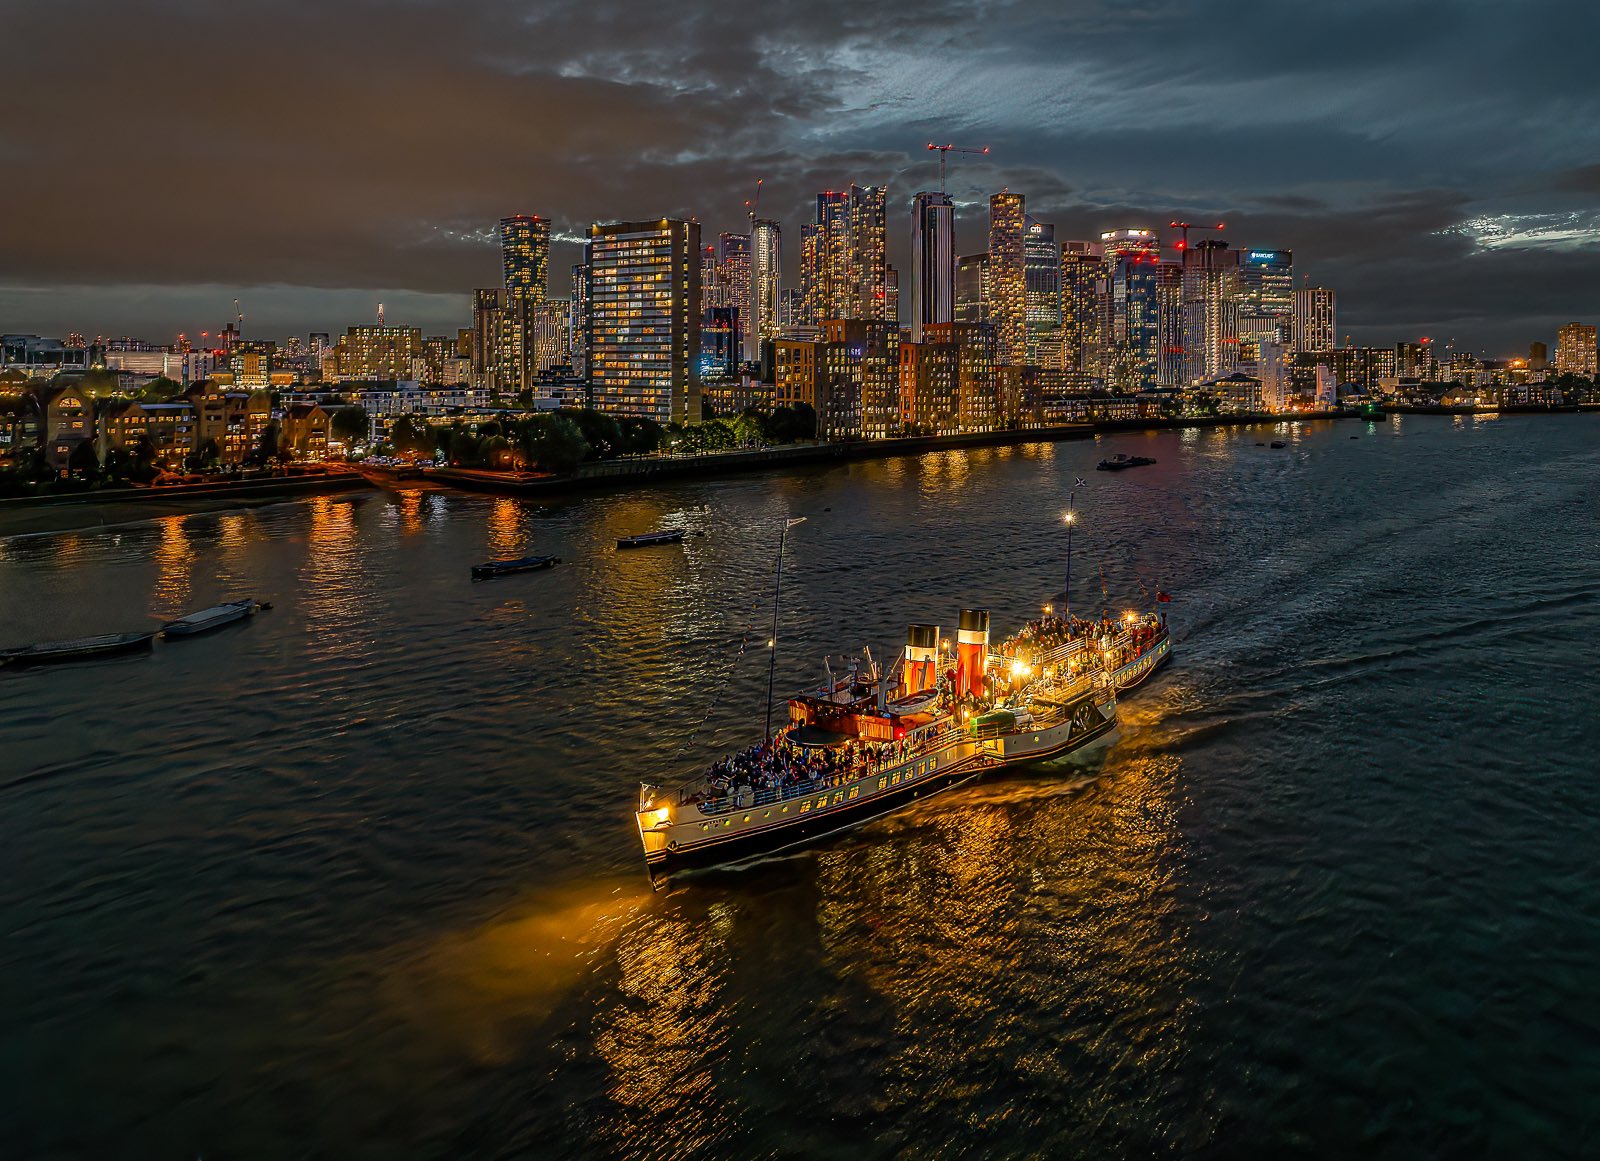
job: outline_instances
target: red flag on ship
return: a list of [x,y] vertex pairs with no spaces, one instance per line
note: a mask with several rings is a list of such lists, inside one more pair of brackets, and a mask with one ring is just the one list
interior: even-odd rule
[[1162,590],[1158,590],[1156,594],[1155,601],[1162,603],[1170,603],[1172,599],[1169,594]]

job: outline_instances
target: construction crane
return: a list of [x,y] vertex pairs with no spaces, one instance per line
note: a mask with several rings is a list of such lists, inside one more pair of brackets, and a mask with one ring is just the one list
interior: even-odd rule
[[939,152],[940,158],[940,194],[946,193],[946,171],[948,154],[952,152],[977,155],[986,155],[990,152],[988,146],[977,148],[960,147],[949,144],[940,145],[930,142],[927,146],[927,150]]
[[1219,232],[1225,230],[1225,223],[1218,222],[1215,226],[1195,225],[1185,221],[1171,221],[1168,228],[1179,229],[1182,236],[1177,248],[1181,251],[1186,251],[1189,247],[1188,243],[1189,231],[1192,229],[1200,232],[1215,231]]
[[242,333],[244,317],[242,311],[239,300],[235,297],[233,304],[235,308],[236,322],[236,327],[239,337],[242,337]]
[[750,223],[751,244],[753,253],[754,243],[755,224],[758,214],[760,193],[764,178],[757,178],[753,198],[744,202],[748,209],[748,216]]

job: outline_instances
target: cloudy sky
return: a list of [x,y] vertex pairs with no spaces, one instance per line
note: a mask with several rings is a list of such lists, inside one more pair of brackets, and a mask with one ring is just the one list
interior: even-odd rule
[[[1588,0],[975,0],[698,3],[670,0],[0,0],[7,55],[6,116],[0,119],[0,331],[124,333],[155,340],[223,326],[240,298],[249,335],[274,337],[368,321],[381,300],[389,318],[439,332],[468,324],[470,289],[499,282],[494,222],[508,212],[542,213],[570,240],[594,220],[696,215],[709,234],[739,227],[754,178],[765,177],[761,211],[785,223],[789,271],[810,196],[852,181],[890,184],[897,261],[904,266],[911,194],[938,184],[928,140],[991,146],[990,157],[951,163],[961,251],[984,249],[987,194],[1009,185],[1064,238],[1172,219],[1227,220],[1233,244],[1293,248],[1298,272],[1339,290],[1339,331],[1371,344],[1427,334],[1488,355],[1513,353],[1567,321],[1600,315],[1600,10]],[[568,241],[552,257],[553,294],[579,251]]]

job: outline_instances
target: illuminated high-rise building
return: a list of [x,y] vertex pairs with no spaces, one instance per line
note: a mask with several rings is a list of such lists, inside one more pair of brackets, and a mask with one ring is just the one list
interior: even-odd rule
[[1023,195],[1011,193],[1008,189],[991,196],[988,262],[988,306],[990,319],[996,330],[996,359],[1000,365],[1020,365],[1026,361],[1026,292],[1025,203]]
[[751,325],[746,329],[750,337],[744,358],[754,363],[762,358],[763,345],[775,339],[779,330],[778,318],[782,289],[781,283],[782,251],[781,229],[778,222],[770,219],[756,219],[751,240],[752,283],[751,288]]
[[1182,299],[1183,267],[1181,262],[1159,260],[1157,279],[1158,338],[1157,343],[1157,385],[1161,387],[1178,387],[1184,384],[1184,371],[1185,317]]
[[1073,386],[1080,386],[1101,374],[1100,361],[1101,337],[1099,303],[1102,284],[1107,280],[1104,262],[1097,243],[1082,241],[1062,242],[1060,271],[1063,351],[1064,368]]
[[1062,325],[1060,252],[1056,245],[1054,226],[1026,216],[1024,224],[1026,343],[1026,363],[1036,365],[1041,362],[1040,343],[1051,340]]
[[709,244],[702,247],[701,254],[701,274],[702,296],[701,307],[703,315],[714,309],[724,305],[721,298],[722,289],[716,247]]
[[421,328],[379,325],[349,327],[336,348],[340,375],[346,379],[383,381],[413,378],[414,365],[423,355]]
[[499,333],[500,390],[517,391],[529,388],[537,372],[534,333],[539,308],[546,296],[550,235],[550,222],[535,215],[517,215],[501,219],[500,230],[504,284],[506,295]]
[[569,367],[572,361],[570,323],[572,304],[570,299],[547,299],[536,310],[534,320],[534,361],[536,374],[543,375],[558,367]]
[[1160,239],[1157,231],[1149,228],[1124,228],[1102,232],[1100,236],[1100,248],[1108,271],[1124,253],[1137,252],[1160,257]]
[[1286,333],[1291,329],[1294,310],[1293,251],[1274,249],[1252,248],[1240,251],[1239,266],[1241,289],[1240,313],[1243,317],[1280,319]]
[[[588,263],[578,263],[571,266],[571,328],[570,351],[574,374],[586,380],[588,364],[589,272]],[[592,405],[592,389],[586,397],[586,405]]]
[[700,416],[698,365],[700,330],[700,228],[697,222],[662,219],[656,221],[595,224],[590,229],[586,252],[588,271],[587,372],[595,408],[609,413],[642,416],[667,424]]
[[817,326],[833,319],[888,319],[890,310],[887,251],[886,187],[851,186],[847,191],[827,191],[817,196],[816,221],[801,226],[801,280],[803,324]]
[[500,225],[504,286],[509,295],[530,297],[535,303],[543,301],[546,291],[550,238],[550,222],[535,215],[517,215],[501,219]]
[[[474,385],[495,395],[501,390],[503,373],[500,361],[501,340],[500,336],[505,314],[506,292],[503,288],[476,289],[474,296],[471,358]],[[317,337],[313,336],[312,349],[318,348]],[[322,336],[324,345],[327,336]]]
[[741,350],[748,352],[754,345],[751,329],[752,264],[750,247],[751,239],[748,234],[721,233],[718,244],[718,263],[719,295],[714,305],[735,308],[742,328]]
[[1222,378],[1234,372],[1238,358],[1237,316],[1240,296],[1239,251],[1231,249],[1223,239],[1205,239],[1183,252],[1182,294],[1184,317],[1184,382],[1190,384]]
[[928,324],[954,321],[955,270],[954,204],[945,193],[922,192],[914,196],[912,213],[911,294],[910,327],[912,342],[923,343],[923,328]]
[[956,267],[954,289],[954,321],[966,323],[986,322],[990,320],[989,293],[989,254],[983,253],[958,257]]
[[1107,385],[1120,392],[1135,392],[1153,389],[1159,382],[1160,314],[1160,273],[1162,264],[1154,254],[1138,250],[1124,251],[1112,264],[1110,276],[1113,326],[1108,360]]
[[1331,289],[1306,287],[1296,290],[1293,325],[1293,349],[1298,354],[1332,351],[1337,345],[1336,310],[1335,292]]
[[1573,322],[1563,326],[1557,331],[1556,375],[1571,375],[1593,380],[1597,375],[1597,326]]

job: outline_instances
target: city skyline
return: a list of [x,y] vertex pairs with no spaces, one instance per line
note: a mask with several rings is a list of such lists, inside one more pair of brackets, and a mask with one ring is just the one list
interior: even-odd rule
[[[1292,249],[1313,283],[1340,288],[1340,329],[1369,344],[1430,335],[1488,355],[1513,355],[1600,301],[1600,169],[1593,165],[1592,86],[1581,64],[1547,48],[1551,28],[1578,34],[1596,18],[1579,5],[1475,6],[1472,19],[1439,23],[1428,5],[1384,5],[1383,36],[1373,36],[1374,6],[1296,13],[1152,4],[1130,13],[1098,4],[1016,5],[978,15],[956,6],[930,21],[893,6],[845,16],[828,5],[775,5],[758,16],[567,6],[414,8],[373,22],[365,4],[321,5],[309,25],[276,8],[270,19],[169,2],[167,20],[86,0],[11,13],[20,40],[61,43],[86,20],[126,50],[52,95],[23,126],[0,130],[2,147],[26,169],[0,231],[8,258],[0,301],[7,328],[53,334],[83,328],[155,338],[222,325],[242,298],[248,334],[291,334],[367,320],[380,300],[392,318],[434,333],[462,325],[473,289],[496,283],[498,219],[533,212],[553,221],[552,270],[568,269],[591,222],[698,217],[706,237],[741,228],[754,178],[765,178],[760,213],[784,226],[783,269],[798,270],[798,232],[818,189],[888,185],[890,265],[908,272],[910,198],[939,184],[929,139],[992,145],[990,157],[951,160],[958,253],[979,250],[985,199],[1006,186],[1026,194],[1029,213],[1067,239],[1184,216],[1229,222],[1232,245]],[[243,76],[293,58],[301,82],[270,102],[246,86],[205,99],[143,83],[134,72],[154,52],[182,54],[190,41],[224,45]],[[559,117],[483,116],[481,109],[561,109]],[[116,174],[113,211],[105,212],[97,165]],[[18,61],[20,89],[28,90],[43,62]],[[319,35],[284,43],[283,30],[303,27]],[[106,140],[149,143],[104,153]],[[937,49],[944,69],[919,67]],[[1269,19],[1274,39],[1254,47]]]

